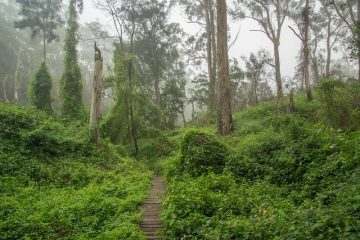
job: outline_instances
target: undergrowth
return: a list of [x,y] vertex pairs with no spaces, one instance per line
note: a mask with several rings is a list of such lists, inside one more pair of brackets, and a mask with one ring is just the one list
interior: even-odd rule
[[96,147],[88,142],[87,127],[78,122],[66,127],[61,121],[33,109],[17,107],[1,103],[0,110],[0,239],[140,239],[145,239],[138,227],[140,220],[140,208],[146,197],[151,185],[151,173],[145,165],[128,158],[119,158],[116,150],[109,146]]
[[[354,114],[358,111],[355,103],[350,107],[353,114],[339,125],[337,114],[332,122],[327,109],[323,107],[326,102],[315,92],[315,100],[310,104],[302,94],[295,97],[295,114],[276,114],[273,103],[264,103],[240,113],[234,113],[235,133],[225,137],[213,137],[214,129],[208,126],[198,127],[195,134],[193,130],[184,130],[179,141],[180,149],[164,161],[168,190],[162,214],[164,225],[164,232],[169,239],[336,239],[360,239],[360,132],[358,126],[359,119]],[[197,163],[218,163],[219,148],[208,148],[208,143],[203,141],[188,141],[190,137],[196,140],[198,135],[203,139],[211,139],[229,151],[220,158],[225,161],[224,165],[218,165],[215,171],[204,168]],[[183,151],[184,145],[191,151]]]

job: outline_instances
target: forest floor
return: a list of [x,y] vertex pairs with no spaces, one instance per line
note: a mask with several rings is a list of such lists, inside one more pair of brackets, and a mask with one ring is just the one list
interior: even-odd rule
[[163,200],[165,192],[165,186],[163,178],[159,176],[154,176],[152,180],[152,187],[148,197],[145,202],[143,212],[140,228],[145,234],[148,239],[164,239],[159,235],[162,230],[162,226],[160,218],[161,206],[161,201]]

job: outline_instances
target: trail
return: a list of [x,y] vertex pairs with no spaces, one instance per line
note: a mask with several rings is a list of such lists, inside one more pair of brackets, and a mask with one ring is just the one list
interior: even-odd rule
[[140,229],[144,232],[148,239],[153,240],[165,239],[158,234],[161,232],[162,228],[160,217],[161,206],[160,203],[164,197],[165,189],[165,185],[162,177],[154,176],[152,182],[152,188],[148,197],[144,204],[143,214],[140,226]]

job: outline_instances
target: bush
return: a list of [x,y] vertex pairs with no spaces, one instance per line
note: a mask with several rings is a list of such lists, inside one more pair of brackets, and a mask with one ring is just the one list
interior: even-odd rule
[[360,106],[359,102],[360,98],[360,84],[356,83],[345,84],[345,83],[339,80],[323,80],[319,87],[320,99],[323,106],[323,114],[324,114],[326,123],[330,126],[334,128],[348,128],[353,130],[358,129],[360,125],[359,121],[360,117]]
[[0,239],[139,239],[146,239],[138,228],[140,221],[140,207],[144,201],[151,186],[151,174],[147,167],[140,163],[127,159],[119,159],[111,148],[103,149],[87,142],[87,126],[79,125],[67,127],[45,113],[32,109],[24,108],[7,104],[0,104],[0,235]]
[[180,174],[186,173],[194,177],[209,173],[211,172],[216,173],[222,173],[225,166],[226,159],[228,151],[227,147],[222,143],[216,140],[215,137],[200,131],[191,130],[186,132],[184,136],[181,141],[180,148],[180,152],[178,164],[177,169]]

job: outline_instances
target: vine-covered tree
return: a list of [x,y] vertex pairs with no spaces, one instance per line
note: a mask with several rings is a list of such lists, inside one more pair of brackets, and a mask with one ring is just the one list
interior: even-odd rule
[[15,27],[20,29],[29,28],[31,31],[31,37],[34,38],[41,34],[43,43],[43,59],[46,63],[46,55],[47,51],[46,44],[51,42],[55,40],[59,40],[59,37],[55,30],[64,23],[61,17],[62,0],[51,1],[53,0],[16,0],[21,6],[19,14],[20,18],[19,20],[15,21]]
[[52,80],[45,62],[43,62],[38,70],[35,74],[33,79],[30,84],[29,95],[31,104],[38,109],[42,110],[49,113],[52,113],[51,100],[51,92],[50,94],[52,84]]
[[61,79],[60,84],[61,99],[62,101],[61,112],[63,116],[71,118],[79,118],[82,114],[83,110],[82,95],[82,90],[81,73],[80,68],[78,64],[78,53],[76,48],[78,41],[78,30],[79,26],[77,21],[78,11],[82,11],[82,1],[70,0],[68,15],[67,27],[66,34],[64,50],[65,51],[64,68],[64,72]]

